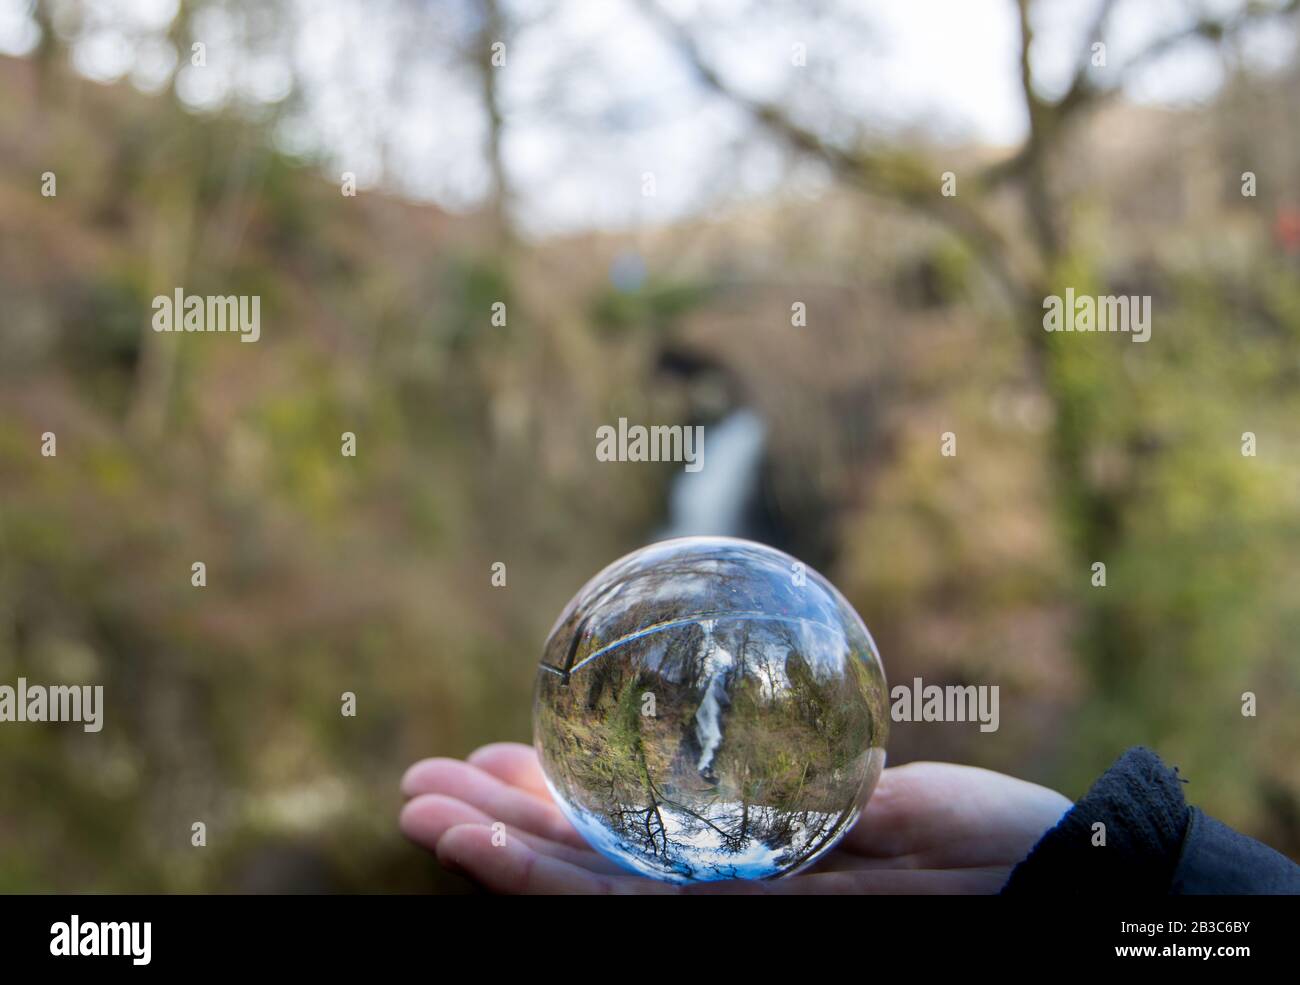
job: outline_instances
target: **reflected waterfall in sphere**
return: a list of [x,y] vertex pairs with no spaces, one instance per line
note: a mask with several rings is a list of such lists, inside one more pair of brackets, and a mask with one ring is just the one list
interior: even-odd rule
[[705,671],[709,676],[703,699],[695,717],[698,737],[702,750],[697,768],[703,776],[710,767],[714,754],[722,738],[721,726],[722,708],[727,699],[726,676],[734,664],[734,660],[729,653],[715,642],[713,634],[714,620],[705,620],[700,623],[704,634],[703,646]]

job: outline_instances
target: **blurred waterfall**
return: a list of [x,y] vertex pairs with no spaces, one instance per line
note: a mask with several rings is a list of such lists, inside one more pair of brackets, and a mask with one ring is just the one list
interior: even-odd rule
[[761,418],[749,408],[741,408],[731,413],[716,424],[705,427],[703,467],[698,473],[683,472],[676,477],[670,491],[666,526],[660,533],[661,538],[701,535],[745,536],[747,532],[747,512],[752,503],[765,446],[766,428]]

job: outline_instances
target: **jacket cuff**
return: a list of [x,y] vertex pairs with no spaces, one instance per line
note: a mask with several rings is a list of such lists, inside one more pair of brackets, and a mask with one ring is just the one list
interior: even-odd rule
[[1145,747],[1136,747],[1125,752],[1059,822],[1041,838],[1027,857],[1015,867],[1002,892],[1008,894],[1059,894],[1063,891],[1078,892],[1126,891],[1144,894],[1169,893],[1190,819],[1178,775]]
[[1178,894],[1300,894],[1300,867],[1273,849],[1235,831],[1196,808],[1191,808],[1189,825],[1181,855],[1174,874],[1171,891]]

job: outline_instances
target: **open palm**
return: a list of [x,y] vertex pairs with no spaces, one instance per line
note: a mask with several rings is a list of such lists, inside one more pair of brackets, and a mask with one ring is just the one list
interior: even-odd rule
[[401,830],[413,841],[432,850],[443,864],[463,872],[491,891],[507,893],[667,893],[690,892],[791,893],[994,893],[1005,883],[1012,868],[1071,806],[1066,798],[1052,790],[991,771],[952,764],[924,762],[886,769],[861,818],[838,846],[805,873],[779,880],[714,882],[680,886],[634,875],[591,850],[557,807],[545,785],[534,749],[518,743],[494,743],[478,749],[464,761],[441,757],[415,763],[404,776],[401,789],[408,799],[400,815]]

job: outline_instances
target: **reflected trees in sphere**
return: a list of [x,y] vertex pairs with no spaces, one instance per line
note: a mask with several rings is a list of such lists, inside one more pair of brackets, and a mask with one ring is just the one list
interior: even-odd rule
[[888,724],[885,677],[877,650],[860,617],[828,581],[780,551],[741,539],[692,536],[650,545],[615,562],[590,581],[566,607],[547,640],[538,676],[534,708],[535,743],[548,784],[565,814],[594,849],[636,873],[677,882],[782,876],[803,869],[833,847],[855,822],[883,769]]

